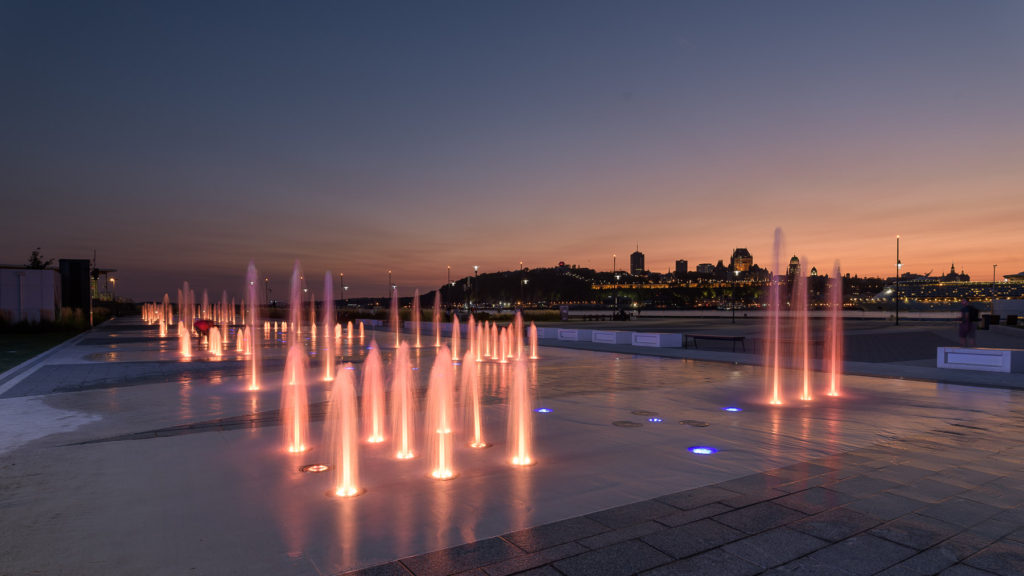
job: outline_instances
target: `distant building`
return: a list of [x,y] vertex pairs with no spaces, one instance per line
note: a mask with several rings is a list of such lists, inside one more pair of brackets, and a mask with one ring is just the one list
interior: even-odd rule
[[801,266],[800,261],[798,257],[794,255],[790,260],[787,272],[787,276],[793,278],[799,276],[801,273]]
[[818,276],[818,272],[816,268],[817,267],[812,267],[810,274],[811,277],[816,277]]
[[970,276],[964,273],[962,269],[959,275],[955,270],[955,263],[951,263],[951,267],[949,273],[941,277],[939,281],[948,282],[966,282],[970,281]]
[[630,255],[630,274],[637,275],[641,275],[645,273],[645,269],[644,254],[638,250]]
[[698,274],[710,275],[714,273],[715,266],[709,263],[702,263],[697,265],[696,270]]
[[753,264],[753,257],[746,248],[736,248],[733,253],[730,262],[730,268],[737,271],[744,272],[748,272]]
[[688,271],[688,261],[683,259],[675,261],[675,276],[679,279],[685,278]]

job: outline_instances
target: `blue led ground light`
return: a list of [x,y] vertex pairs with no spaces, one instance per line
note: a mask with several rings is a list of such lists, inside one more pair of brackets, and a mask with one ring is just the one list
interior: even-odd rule
[[693,446],[688,449],[688,451],[694,454],[703,455],[708,455],[716,453],[718,451],[716,448],[705,446]]

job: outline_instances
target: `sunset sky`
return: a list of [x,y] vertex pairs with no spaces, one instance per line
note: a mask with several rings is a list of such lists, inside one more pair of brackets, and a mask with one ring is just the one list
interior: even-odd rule
[[0,215],[0,264],[23,264],[38,245],[46,258],[91,258],[95,248],[100,266],[118,269],[118,296],[155,300],[187,280],[195,287],[238,292],[249,260],[274,279],[275,295],[283,295],[293,261],[300,260],[308,277],[344,272],[350,297],[383,293],[389,268],[403,295],[443,284],[450,265],[453,278],[484,272],[569,263],[610,271],[613,253],[622,269],[638,244],[652,271],[670,271],[676,259],[714,263],[745,246],[762,267],[772,260],[774,229],[784,230],[786,258],[797,253],[822,270],[840,259],[845,273],[893,276],[897,235],[906,272],[945,274],[952,262],[979,281],[1024,270],[1024,1],[713,2],[709,1],[325,2],[179,2],[6,0],[0,4]]

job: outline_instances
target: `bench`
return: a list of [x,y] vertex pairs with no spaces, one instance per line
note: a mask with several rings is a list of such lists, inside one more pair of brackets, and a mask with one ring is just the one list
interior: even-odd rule
[[1024,372],[1024,350],[984,348],[937,347],[937,368],[985,371],[993,372],[1018,373]]
[[732,342],[732,351],[735,353],[736,343],[740,344],[745,353],[745,336],[739,335],[726,335],[704,334],[685,334],[684,344],[684,348],[689,348],[688,343],[692,340],[694,349],[698,349],[697,341],[702,340],[721,341]]

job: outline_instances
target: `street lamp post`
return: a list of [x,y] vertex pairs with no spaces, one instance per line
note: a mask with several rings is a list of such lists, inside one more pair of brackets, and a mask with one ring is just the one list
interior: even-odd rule
[[896,268],[897,270],[895,286],[895,323],[897,327],[899,324],[899,286],[900,274],[902,265],[899,256],[899,246],[900,236],[897,234],[896,253]]
[[478,271],[479,265],[473,265],[474,271],[473,294],[473,301],[476,305],[478,298]]
[[997,264],[993,264],[993,270],[992,293],[992,311],[994,314],[994,301],[996,298],[996,272]]
[[734,268],[733,284],[731,293],[732,297],[732,323],[735,324],[736,297],[735,296],[736,283],[740,271],[735,269]]

